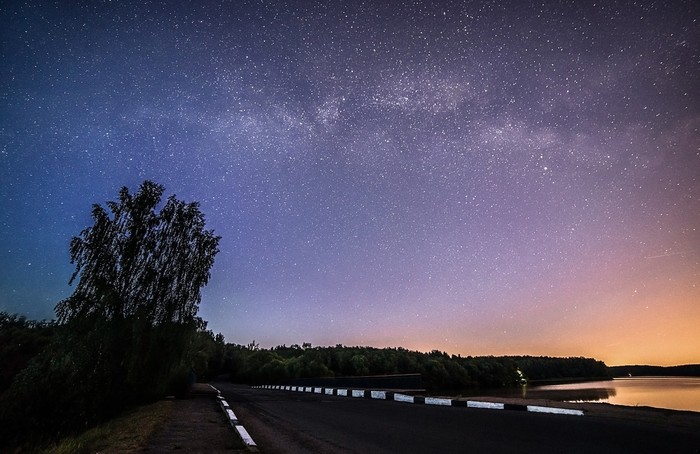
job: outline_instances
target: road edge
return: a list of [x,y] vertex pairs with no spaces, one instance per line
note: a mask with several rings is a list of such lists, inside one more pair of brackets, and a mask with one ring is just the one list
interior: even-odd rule
[[217,394],[216,398],[219,404],[219,405],[227,419],[236,432],[239,437],[245,445],[249,452],[258,453],[257,445],[235,414],[227,402],[221,394],[221,391],[212,385],[208,384]]
[[392,391],[380,390],[336,388],[278,385],[259,385],[252,388],[321,394],[354,398],[364,398],[384,400],[391,400],[405,403],[444,406],[464,407],[497,410],[525,411],[536,413],[546,413],[562,415],[585,416],[584,410],[565,408],[544,406],[468,400],[433,397],[413,396]]

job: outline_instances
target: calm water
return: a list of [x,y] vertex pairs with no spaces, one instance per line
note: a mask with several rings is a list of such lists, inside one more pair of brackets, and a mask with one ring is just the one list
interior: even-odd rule
[[647,406],[680,410],[687,410],[700,412],[700,377],[634,377],[632,378],[622,378],[606,381],[601,381],[527,387],[523,389],[523,397],[532,398],[543,398],[562,401],[595,402],[604,402],[615,404],[633,406]]

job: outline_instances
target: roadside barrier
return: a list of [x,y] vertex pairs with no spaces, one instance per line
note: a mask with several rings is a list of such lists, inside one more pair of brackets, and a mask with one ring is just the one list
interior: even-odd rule
[[563,415],[584,416],[584,410],[531,405],[515,404],[496,402],[479,401],[432,397],[416,396],[383,390],[348,389],[342,388],[304,387],[277,385],[252,386],[258,389],[280,390],[304,392],[346,397],[377,399],[416,404],[463,407],[482,409],[499,410],[524,411],[536,413],[546,413]]
[[250,452],[258,452],[257,445],[244,427],[240,422],[231,408],[218,389],[210,384],[209,386],[217,392],[217,396],[216,398],[220,407],[226,416],[229,422]]

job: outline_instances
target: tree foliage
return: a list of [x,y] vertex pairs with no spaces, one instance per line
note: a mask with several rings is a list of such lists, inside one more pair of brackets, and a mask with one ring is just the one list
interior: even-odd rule
[[610,370],[614,377],[643,376],[675,376],[700,377],[700,364],[689,364],[685,365],[667,366],[637,365],[611,366]]
[[140,318],[155,326],[174,322],[190,323],[196,315],[200,301],[200,288],[207,284],[218,247],[219,237],[204,229],[205,221],[197,203],[186,203],[170,196],[159,214],[155,211],[164,191],[163,186],[146,180],[134,196],[125,187],[120,190],[118,202],[107,202],[111,214],[100,205],[94,205],[92,211],[94,225],[82,231],[81,235],[72,239],[70,247],[71,262],[77,265],[70,282],[80,278],[73,295],[56,306],[58,321],[62,323],[95,315],[105,320],[119,320],[131,317]]
[[0,394],[8,388],[17,374],[27,366],[31,359],[43,351],[50,342],[54,331],[54,322],[28,320],[26,317],[5,312],[0,312],[0,365]]

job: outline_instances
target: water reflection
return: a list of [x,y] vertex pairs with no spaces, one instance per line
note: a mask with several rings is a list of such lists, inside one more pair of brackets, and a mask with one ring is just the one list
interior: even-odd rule
[[523,387],[523,397],[548,399],[562,401],[589,402],[605,402],[615,404],[633,406],[648,406],[680,410],[700,411],[700,377],[633,377],[603,381]]
[[559,401],[592,402],[605,402],[611,397],[616,396],[616,390],[612,387],[585,387],[574,389],[562,389],[557,387],[562,385],[547,385],[549,386],[523,387],[523,397],[533,399],[546,399]]

